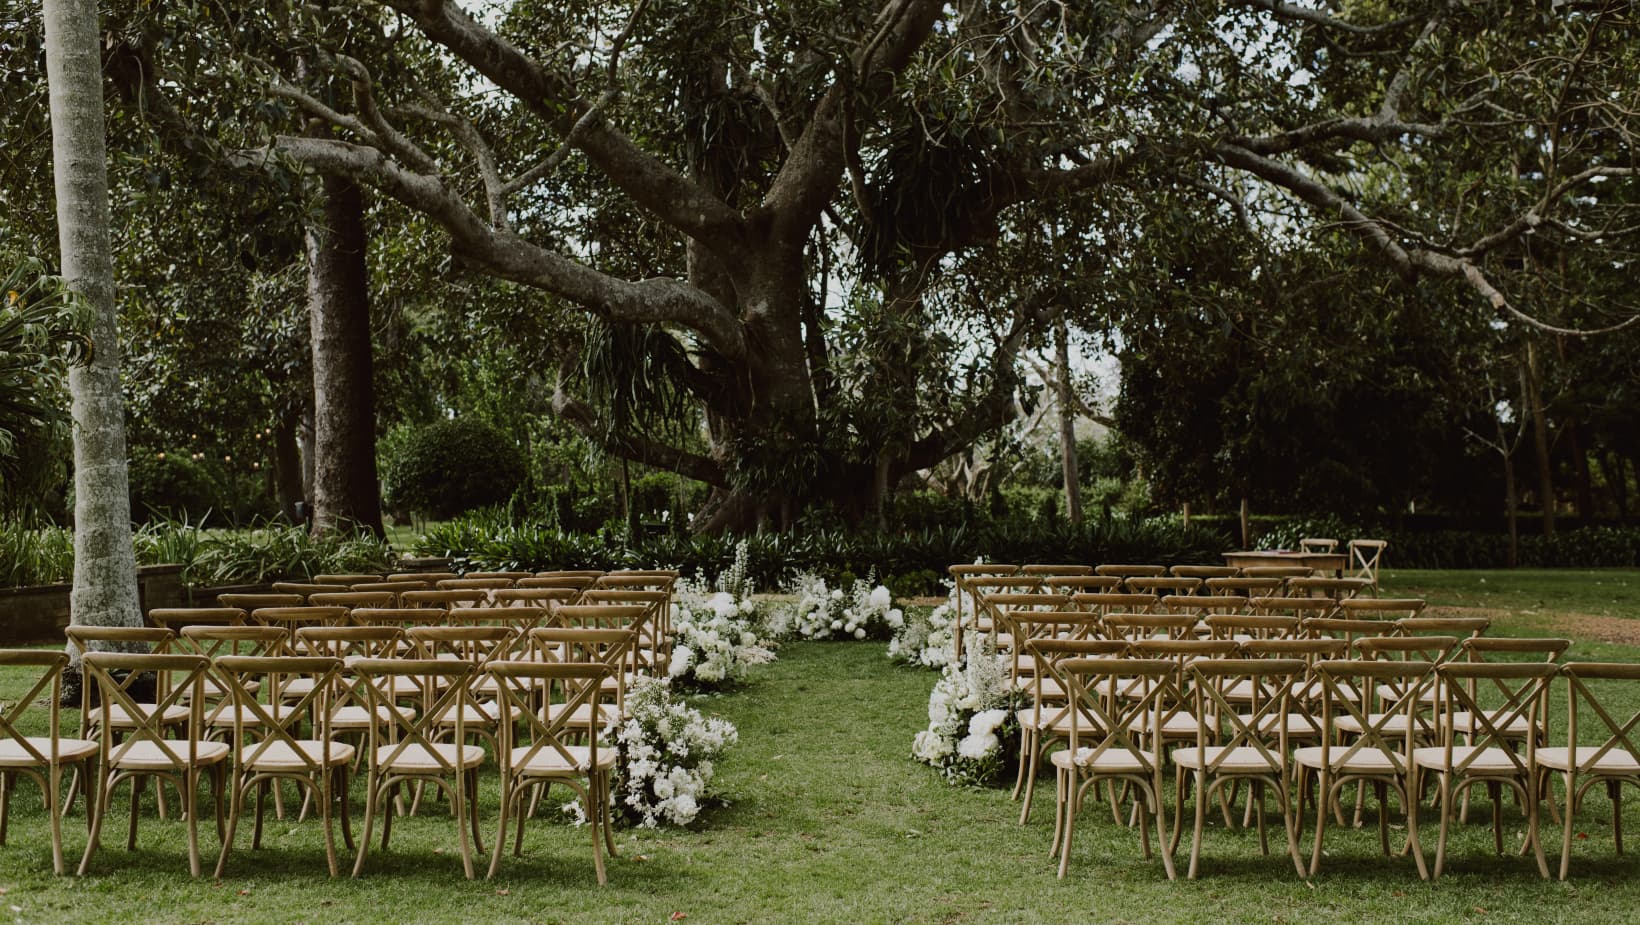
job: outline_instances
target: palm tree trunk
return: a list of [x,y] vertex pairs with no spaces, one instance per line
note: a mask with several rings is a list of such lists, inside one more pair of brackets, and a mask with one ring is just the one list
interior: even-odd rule
[[123,403],[120,384],[120,356],[111,251],[101,67],[96,0],[44,0],[44,13],[61,269],[70,291],[87,307],[94,357],[70,371],[75,467],[75,557],[70,619],[80,625],[140,625],[142,621],[132,545]]

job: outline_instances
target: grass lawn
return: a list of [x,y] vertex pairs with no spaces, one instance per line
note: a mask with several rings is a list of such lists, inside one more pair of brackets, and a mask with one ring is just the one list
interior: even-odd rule
[[[1283,853],[1261,858],[1253,832],[1212,825],[1199,882],[1167,881],[1159,860],[1142,860],[1136,831],[1113,824],[1104,805],[1091,804],[1080,820],[1069,878],[1060,882],[1049,859],[1052,777],[1045,778],[1032,822],[1022,828],[1006,791],[954,789],[908,756],[935,674],[891,666],[880,643],[793,643],[737,693],[697,699],[698,706],[736,722],[742,742],[720,766],[718,782],[732,804],[704,815],[697,831],[622,831],[606,889],[595,886],[587,830],[540,822],[531,828],[523,859],[507,859],[495,882],[466,882],[461,875],[452,820],[429,810],[395,825],[392,853],[372,855],[363,879],[327,879],[317,821],[271,823],[263,852],[252,853],[245,825],[226,880],[188,878],[182,825],[144,816],[139,851],[126,853],[123,789],[105,829],[104,846],[87,877],[52,877],[41,807],[31,784],[19,788],[6,848],[0,849],[0,888],[17,921],[297,922],[506,921],[531,922],[668,922],[678,912],[697,922],[1278,922],[1634,922],[1640,902],[1640,863],[1613,853],[1607,799],[1597,792],[1578,816],[1579,848],[1569,883],[1540,881],[1530,858],[1493,856],[1483,791],[1472,821],[1455,836],[1447,873],[1437,884],[1419,882],[1411,858],[1380,857],[1371,812],[1364,830],[1328,829],[1328,855],[1313,882],[1298,878]],[[1462,573],[1398,573],[1390,578],[1386,594],[1424,587],[1436,602],[1466,601]],[[1543,590],[1546,609],[1565,597],[1583,609],[1602,594],[1573,579],[1563,592]],[[1640,649],[1618,644],[1578,645],[1582,656],[1640,661]],[[71,867],[83,846],[83,818],[78,809],[67,827]],[[1500,599],[1477,597],[1478,606],[1502,607],[1517,583],[1498,581]],[[1635,573],[1600,572],[1620,585],[1631,598],[1639,582]],[[487,827],[494,823],[496,794],[491,785],[482,808]],[[217,843],[207,824],[201,838],[211,868]],[[0,693],[16,696],[19,677],[4,673]],[[1553,865],[1561,838],[1552,830],[1544,837]],[[1624,827],[1637,831],[1640,812],[1627,810]],[[1509,809],[1510,838],[1523,828]],[[1633,711],[1640,695],[1617,705]]]

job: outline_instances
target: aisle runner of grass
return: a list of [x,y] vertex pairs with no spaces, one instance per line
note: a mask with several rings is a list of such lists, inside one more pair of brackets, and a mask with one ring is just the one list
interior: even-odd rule
[[[182,826],[144,816],[139,852],[123,851],[123,791],[109,822],[105,847],[85,879],[51,877],[40,803],[28,784],[14,801],[9,845],[0,850],[0,886],[20,921],[294,922],[505,921],[532,922],[666,922],[683,912],[689,922],[1271,922],[1630,921],[1640,898],[1639,863],[1613,857],[1604,796],[1595,796],[1579,819],[1588,836],[1570,884],[1541,883],[1529,858],[1491,858],[1484,803],[1454,845],[1451,872],[1436,885],[1419,883],[1410,858],[1380,858],[1373,828],[1328,834],[1329,855],[1312,887],[1297,878],[1285,856],[1259,857],[1254,835],[1213,826],[1205,849],[1202,881],[1168,883],[1159,862],[1140,859],[1136,831],[1114,826],[1104,805],[1091,805],[1080,826],[1069,879],[1059,883],[1047,858],[1053,782],[1047,777],[1031,825],[1020,827],[1006,792],[953,789],[907,755],[935,675],[890,666],[880,644],[793,643],[741,693],[698,701],[739,725],[741,744],[721,766],[719,781],[734,803],[703,816],[701,831],[623,832],[607,889],[594,886],[586,830],[545,823],[532,826],[523,859],[508,858],[495,882],[462,880],[451,820],[431,810],[395,825],[392,853],[372,856],[363,880],[327,880],[317,822],[270,821],[266,851],[249,852],[247,825],[224,882],[187,878]],[[79,812],[66,828],[72,858],[84,845]],[[483,804],[487,841],[492,838],[496,795],[492,784]],[[1635,650],[1590,647],[1601,657],[1637,658]],[[216,841],[206,824],[201,841],[214,860]],[[16,695],[16,677],[3,675],[0,693]],[[1640,832],[1640,813],[1629,812],[1625,826]]]

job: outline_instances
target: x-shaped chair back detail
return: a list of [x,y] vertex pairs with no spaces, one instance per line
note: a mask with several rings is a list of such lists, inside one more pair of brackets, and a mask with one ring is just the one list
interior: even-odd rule
[[1237,577],[1242,571],[1239,567],[1229,566],[1175,565],[1169,569],[1169,574],[1179,577],[1202,579],[1230,577]]
[[1247,613],[1249,609],[1249,599],[1245,597],[1225,594],[1226,595],[1169,595],[1160,600],[1160,611],[1165,612],[1191,615],[1202,620],[1213,614],[1232,614]]
[[[340,684],[343,664],[340,658],[317,656],[245,656],[225,655],[215,659],[215,669],[233,700],[234,742],[241,743],[241,764],[249,765],[268,752],[279,751],[281,756],[300,763],[305,773],[316,774],[331,766],[330,700]],[[312,741],[320,742],[321,750],[317,758],[300,744],[301,725],[312,717],[314,724]],[[304,679],[304,694],[285,704],[280,694],[297,678]]]
[[[68,655],[61,651],[29,649],[0,649],[0,665],[43,669],[26,692],[5,704],[0,704],[0,740],[11,740],[39,767],[55,767],[60,761],[60,709],[62,673],[69,663]],[[38,740],[22,733],[17,724],[28,721],[26,715],[41,699],[41,693],[47,693],[48,735],[44,751],[39,747]]]
[[[1456,732],[1449,723],[1442,731],[1442,744],[1446,753],[1445,767],[1459,774],[1468,773],[1486,749],[1497,749],[1491,754],[1506,756],[1521,781],[1529,781],[1535,764],[1536,736],[1525,737],[1526,753],[1524,757],[1513,748],[1521,739],[1508,733],[1510,726],[1523,721],[1530,727],[1539,728],[1547,712],[1551,683],[1562,673],[1559,665],[1543,662],[1478,662],[1450,661],[1437,666],[1444,698],[1443,716],[1451,716],[1460,711],[1468,711],[1474,718],[1469,732],[1474,750],[1454,757]],[[1493,695],[1484,699],[1475,693],[1477,686]]]
[[[1068,722],[1073,703],[1070,697],[1068,684],[1058,667],[1065,659],[1108,659],[1123,658],[1129,655],[1130,647],[1120,640],[1039,638],[1029,641],[1024,648],[1036,666],[1030,682],[1033,722],[1036,728],[1063,728]],[[1093,715],[1084,713],[1082,719],[1085,730],[1091,733],[1100,728]]]
[[447,624],[448,610],[431,607],[399,607],[395,608],[358,608],[351,611],[349,616],[352,625],[359,627],[386,627],[407,628],[415,626],[434,626]]
[[1159,597],[1178,595],[1195,595],[1202,586],[1202,580],[1197,578],[1182,577],[1136,576],[1125,580],[1125,585],[1129,593],[1153,594]]
[[1255,614],[1263,614],[1294,617],[1300,619],[1336,617],[1337,613],[1337,602],[1329,598],[1298,596],[1263,596],[1249,599],[1249,611]]
[[238,609],[248,614],[253,610],[266,607],[293,607],[302,606],[306,600],[305,595],[281,593],[230,593],[218,595],[217,600],[221,607]]
[[251,621],[257,624],[283,627],[294,634],[298,630],[305,627],[332,626],[344,626],[348,621],[349,608],[337,606],[304,606],[300,607],[281,607],[259,608],[251,612]]
[[1114,613],[1146,613],[1155,612],[1159,606],[1159,598],[1152,594],[1143,594],[1120,592],[1082,592],[1071,595],[1071,603],[1075,608],[1102,615]]
[[178,650],[198,654],[213,659],[223,656],[277,656],[289,654],[290,633],[283,627],[262,625],[217,626],[195,625],[182,628]]
[[1339,601],[1353,599],[1361,592],[1371,587],[1371,583],[1363,579],[1319,577],[1296,577],[1288,580],[1287,589],[1289,595],[1298,596],[1323,597]]
[[398,595],[388,591],[339,591],[335,592],[317,593],[309,596],[308,603],[315,606],[338,606],[350,609],[367,608],[389,608],[398,606]]
[[1243,577],[1216,578],[1206,579],[1205,584],[1208,595],[1246,598],[1279,594],[1284,585],[1284,579],[1275,577],[1246,577],[1245,572]]
[[1168,570],[1166,566],[1151,564],[1103,564],[1095,567],[1095,574],[1105,576],[1113,576],[1125,579],[1136,577],[1156,577],[1166,575]]
[[353,574],[324,574],[313,576],[312,582],[316,584],[350,587],[356,584],[376,582],[381,582],[388,579],[382,574],[376,573],[357,573]]
[[[1018,576],[1022,566],[1012,564],[990,563],[955,564],[948,567],[955,593],[955,604],[953,618],[954,652],[959,663],[964,653],[967,624],[971,619],[977,621],[977,587],[974,583]],[[1038,587],[1041,579],[1037,576],[1021,576],[1027,579],[1026,587]]]
[[1129,613],[1111,613],[1102,618],[1107,637],[1131,642],[1158,637],[1179,640],[1195,638],[1197,619],[1193,614]]
[[596,578],[589,576],[542,577],[538,576],[519,580],[516,585],[517,590],[554,590],[570,592],[569,597],[564,603],[574,603],[581,592],[595,583]]
[[669,631],[668,616],[671,600],[671,591],[614,589],[595,587],[582,592],[582,604],[603,606],[644,606],[647,610],[640,620],[631,627],[639,632],[640,642],[633,650],[634,664],[641,670],[663,671],[668,661],[668,640],[664,634]]
[[1391,621],[1323,617],[1323,618],[1305,618],[1301,625],[1303,633],[1314,638],[1327,638],[1340,639],[1353,646],[1360,639],[1389,636],[1397,632],[1397,626]]
[[528,587],[522,586],[509,589],[499,589],[493,592],[493,601],[497,607],[534,607],[551,609],[564,604],[572,604],[579,601],[581,594],[579,589],[568,587]]
[[[1310,665],[1302,659],[1268,658],[1207,658],[1187,661],[1186,668],[1191,684],[1195,715],[1200,719],[1195,747],[1199,766],[1212,776],[1221,772],[1236,748],[1252,748],[1269,766],[1272,775],[1284,775],[1290,749],[1287,716],[1290,712],[1291,691],[1305,679]],[[1243,688],[1253,692],[1246,702],[1232,703],[1225,692],[1237,681],[1246,682]],[[1207,748],[1218,746],[1212,757],[1208,755]]]
[[1368,581],[1376,596],[1378,589],[1378,575],[1384,551],[1388,544],[1385,540],[1364,539],[1355,539],[1346,544],[1350,560],[1350,567],[1354,577]]
[[[473,627],[502,628],[512,631],[507,641],[508,649],[504,652],[492,654],[491,658],[512,658],[526,647],[528,633],[536,627],[555,624],[556,620],[553,612],[547,608],[534,606],[495,606],[491,607],[453,609],[448,613],[447,624],[452,627]],[[417,631],[411,630],[412,638]]]
[[489,596],[487,591],[480,589],[448,589],[444,590],[427,590],[407,591],[400,595],[400,607],[413,608],[421,607],[448,610],[460,607],[473,607],[482,606],[488,602]]
[[217,607],[213,608],[153,608],[148,613],[148,619],[155,626],[179,632],[185,627],[198,625],[205,626],[224,626],[243,625],[248,617],[247,612],[237,607]]
[[[346,590],[339,586],[331,585],[322,585],[309,582],[297,582],[286,581],[282,582],[273,582],[270,587],[274,593],[299,596],[304,604],[312,593],[324,593],[339,590]],[[284,606],[278,605],[264,604],[263,606]]]
[[1356,597],[1339,601],[1340,615],[1347,619],[1371,619],[1396,620],[1418,617],[1426,606],[1426,600],[1411,598],[1364,598]]
[[[102,767],[108,768],[147,742],[173,768],[182,769],[197,763],[201,739],[196,735],[202,724],[202,684],[212,664],[208,658],[192,654],[145,654],[118,652],[88,652],[81,661],[89,681],[95,683],[100,700],[98,707],[101,729],[110,729],[112,708],[118,706],[130,721],[121,727],[122,741],[115,745],[107,733],[102,736]],[[188,706],[189,718],[182,750],[165,733],[167,726],[163,721],[167,708]],[[153,703],[138,703],[130,690],[143,676],[151,674],[159,678],[157,700]]]
[[1268,639],[1296,638],[1299,633],[1301,621],[1298,617],[1257,614],[1215,614],[1207,617],[1205,621],[1212,638],[1233,640],[1239,642]]
[[[1334,745],[1334,735],[1324,735],[1321,744],[1323,763],[1330,767],[1344,767],[1359,756],[1374,753],[1382,758],[1398,780],[1408,772],[1413,747],[1420,740],[1433,740],[1435,736],[1433,721],[1422,713],[1421,707],[1428,702],[1428,692],[1439,685],[1432,661],[1369,659],[1319,661],[1312,667],[1322,683],[1323,713],[1329,724],[1335,715],[1346,715],[1354,718],[1359,730],[1354,741],[1343,745]],[[1395,690],[1399,695],[1380,712],[1372,713],[1353,696],[1354,691],[1373,688]],[[1352,682],[1361,682],[1361,688],[1352,687]]]

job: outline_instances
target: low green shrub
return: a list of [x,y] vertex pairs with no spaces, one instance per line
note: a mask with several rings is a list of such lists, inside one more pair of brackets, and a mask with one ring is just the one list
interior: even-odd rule
[[443,520],[482,506],[499,504],[509,499],[523,482],[527,471],[522,454],[501,431],[482,421],[464,418],[437,422],[414,430],[390,442],[382,464],[386,499],[391,509],[409,511]]
[[0,524],[0,587],[20,587],[68,582],[72,577],[73,565],[73,537],[69,530],[57,527],[22,529],[12,525]]

